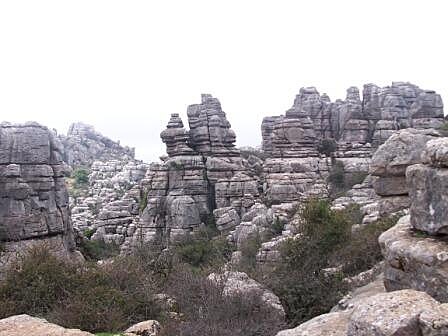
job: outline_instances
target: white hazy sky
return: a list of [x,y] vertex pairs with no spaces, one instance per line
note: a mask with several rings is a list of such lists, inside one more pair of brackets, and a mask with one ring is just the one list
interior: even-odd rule
[[186,105],[199,102],[201,93],[210,93],[219,98],[237,135],[239,145],[258,145],[261,141],[260,126],[263,116],[281,114],[291,106],[295,95],[302,86],[315,86],[333,99],[345,97],[345,89],[353,84],[359,87],[368,82],[386,86],[392,81],[411,81],[423,88],[437,90],[445,100],[448,96],[448,0],[386,0],[364,1],[333,0],[323,1],[203,0],[116,1],[112,0],[41,1],[0,0],[0,120],[16,122],[34,120],[65,133],[71,122],[80,121],[92,124],[102,133],[124,144],[136,147],[138,159],[153,160],[166,151],[159,137],[172,113],[181,113],[185,118]]

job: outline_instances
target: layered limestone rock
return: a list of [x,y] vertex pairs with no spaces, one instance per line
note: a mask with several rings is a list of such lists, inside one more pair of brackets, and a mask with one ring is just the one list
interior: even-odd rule
[[438,137],[439,133],[433,130],[426,130],[404,129],[393,135],[382,145],[378,149],[373,156],[370,169],[371,174],[378,177],[373,183],[374,191],[381,197],[378,207],[380,216],[384,216],[410,207],[410,201],[408,194],[408,188],[406,184],[406,168],[411,165],[421,162],[423,153],[426,147],[427,142]]
[[424,164],[416,164],[407,168],[406,175],[411,203],[409,216],[401,218],[397,225],[381,235],[379,239],[383,254],[386,260],[385,269],[385,285],[388,290],[395,290],[403,288],[411,288],[426,292],[441,302],[448,302],[448,254],[446,210],[448,206],[447,195],[448,169],[444,162],[448,158],[444,149],[448,144],[448,137],[430,140],[426,145],[426,149],[422,156]]
[[229,231],[239,224],[241,216],[253,205],[259,196],[259,186],[247,161],[241,157],[239,151],[234,147],[235,135],[217,98],[204,94],[200,104],[190,105],[187,110],[190,129],[186,131],[182,121],[177,114],[172,114],[166,129],[161,134],[162,141],[166,144],[168,157],[162,162],[152,164],[141,184],[145,192],[145,205],[138,228],[130,242],[131,246],[147,243],[166,245],[196,230],[202,224],[206,224],[214,217],[220,230]]
[[134,234],[139,219],[140,197],[141,199],[139,184],[144,177],[149,166],[137,160],[127,161],[109,160],[111,161],[95,161],[90,170],[88,191],[85,197],[77,197],[73,199],[72,212],[73,226],[82,233],[87,231],[94,232],[92,238],[103,240],[108,243],[113,243],[120,245],[129,237]]
[[125,161],[134,159],[135,154],[135,150],[126,146],[121,146],[119,142],[116,142],[104,136],[95,130],[93,126],[82,123],[73,123],[69,128],[67,135],[59,135],[59,138],[63,145],[64,149],[63,157],[65,162],[73,167],[80,166],[90,167],[93,162],[98,160],[102,161],[115,160]]
[[439,336],[446,335],[448,328],[448,310],[445,304],[441,304],[423,292],[411,290],[401,290],[396,292],[378,294],[359,300],[353,307],[348,310],[321,315],[295,328],[279,332],[276,336],[385,336],[398,336],[402,335],[411,336]]
[[[263,150],[269,158],[264,165],[266,185],[264,192],[269,202],[280,203],[301,200],[304,189],[306,191],[324,181],[335,160],[342,163],[346,175],[368,172],[372,154],[375,149],[400,129],[412,127],[419,129],[438,128],[443,124],[443,105],[440,95],[432,91],[425,91],[410,83],[393,82],[391,86],[383,88],[370,84],[364,86],[361,99],[359,90],[354,87],[348,88],[346,99],[332,102],[325,93],[321,95],[314,87],[302,88],[297,96],[291,109],[281,116],[266,117],[262,124]],[[404,173],[401,179],[390,179],[391,184],[385,179],[378,179],[378,190],[382,193],[399,193],[387,196],[400,196],[405,193]],[[327,151],[320,148],[325,139],[335,139],[336,146],[331,155],[333,160],[319,157],[318,149],[328,155]],[[394,203],[401,203],[401,206],[406,206],[404,199],[397,197],[392,203],[385,201],[384,207],[392,212]],[[310,166],[305,175],[295,173],[298,169],[289,169],[291,165]],[[324,194],[326,190],[320,189],[319,193]]]
[[56,254],[64,257],[75,258],[79,257],[75,250],[72,225],[70,217],[68,194],[64,178],[67,168],[62,159],[63,147],[55,135],[45,127],[35,123],[29,123],[18,125],[3,123],[0,126],[0,241],[2,245],[0,260],[7,263],[17,255],[34,245],[44,243]]

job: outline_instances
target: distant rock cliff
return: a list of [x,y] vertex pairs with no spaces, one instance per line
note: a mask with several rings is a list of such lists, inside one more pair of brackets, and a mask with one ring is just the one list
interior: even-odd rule
[[97,132],[92,126],[82,123],[74,123],[69,128],[67,135],[59,135],[59,138],[63,145],[64,149],[63,157],[65,162],[73,167],[80,166],[89,166],[96,160],[104,161],[113,160],[127,160],[134,159],[135,153],[134,148],[125,147]]

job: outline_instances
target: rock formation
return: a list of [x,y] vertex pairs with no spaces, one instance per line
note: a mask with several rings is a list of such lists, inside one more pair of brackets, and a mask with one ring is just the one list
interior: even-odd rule
[[119,160],[124,161],[134,159],[135,153],[134,148],[125,147],[121,146],[119,142],[115,142],[99,133],[92,126],[82,123],[73,123],[69,128],[67,135],[59,135],[59,138],[63,145],[64,149],[63,158],[66,163],[73,167],[80,166],[90,167],[93,162],[98,160],[103,161],[114,160]]
[[66,329],[60,326],[50,323],[43,319],[34,317],[27,315],[16,315],[0,320],[0,336],[22,336],[26,335],[41,336],[94,336],[93,334],[76,329]]
[[218,100],[210,95],[203,94],[201,103],[188,106],[187,112],[190,129],[186,130],[178,114],[172,114],[166,130],[161,133],[162,141],[166,144],[168,157],[163,163],[152,163],[142,183],[146,199],[146,206],[141,216],[139,226],[134,235],[132,246],[142,241],[165,245],[174,240],[196,230],[201,224],[209,222],[215,214],[218,224],[220,230],[230,230],[239,224],[239,219],[255,202],[259,195],[258,184],[247,167],[248,163],[241,157],[239,151],[234,147],[235,135]]
[[55,135],[45,127],[35,123],[29,123],[18,125],[4,123],[0,125],[0,241],[2,245],[1,262],[6,263],[14,259],[14,257],[37,243],[45,243],[55,254],[71,258],[80,257],[76,254],[70,215],[68,194],[64,178],[67,168],[63,161],[63,147]]
[[448,168],[446,164],[447,157],[445,149],[448,144],[448,138],[430,140],[426,145],[426,149],[422,156],[423,164],[415,164],[407,168],[406,175],[410,198],[410,214],[400,219],[397,225],[381,235],[380,243],[386,261],[385,274],[385,285],[388,290],[395,290],[403,288],[411,288],[426,292],[441,302],[448,302],[448,278],[447,274],[448,266],[448,244],[446,240],[446,211],[448,204],[448,192],[446,187]]
[[72,216],[73,222],[73,226],[82,233],[88,230],[94,232],[92,239],[100,239],[108,243],[123,244],[125,240],[133,235],[139,219],[140,199],[141,198],[139,185],[140,181],[144,178],[148,165],[135,160],[127,161],[109,160],[111,161],[95,161],[90,169],[88,191],[85,197],[80,196],[73,200]]
[[431,129],[425,130],[405,129],[394,134],[382,145],[378,149],[373,156],[370,169],[371,174],[378,177],[373,183],[374,190],[381,198],[378,203],[379,216],[382,217],[400,210],[409,208],[410,202],[408,194],[408,187],[406,184],[406,168],[411,165],[421,162],[421,156],[425,148],[427,142],[439,136],[437,132]]

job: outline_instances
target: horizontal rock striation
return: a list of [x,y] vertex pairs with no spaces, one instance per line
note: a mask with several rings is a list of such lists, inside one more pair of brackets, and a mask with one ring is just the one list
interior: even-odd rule
[[2,123],[0,127],[0,242],[2,242],[4,252],[0,259],[4,261],[13,255],[23,252],[27,248],[39,243],[46,243],[56,254],[71,257],[75,250],[69,207],[69,199],[64,177],[68,170],[63,160],[63,147],[55,135],[45,127],[35,123],[29,123],[17,125]]
[[138,228],[130,242],[130,246],[146,243],[166,245],[198,229],[200,225],[216,220],[218,229],[228,231],[240,223],[240,218],[254,203],[259,196],[259,187],[249,163],[243,159],[234,144],[236,137],[218,99],[203,93],[201,103],[188,106],[187,112],[190,129],[186,130],[178,114],[172,114],[166,129],[161,134],[162,141],[166,144],[168,157],[162,163],[152,163],[141,184],[144,191],[146,205],[142,213]]

